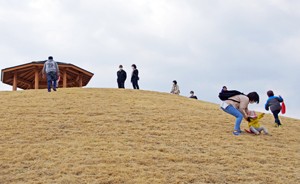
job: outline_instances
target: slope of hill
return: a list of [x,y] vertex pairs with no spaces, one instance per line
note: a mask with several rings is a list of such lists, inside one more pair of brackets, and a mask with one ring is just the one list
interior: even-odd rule
[[[44,90],[11,92],[0,92],[1,109],[0,114],[0,183],[108,183],[246,183],[271,183],[300,183],[299,173],[300,147],[300,121],[295,119],[283,118],[284,127],[279,130],[272,126],[273,119],[269,114],[261,121],[269,130],[272,136],[254,136],[247,134],[237,137],[232,135],[233,118],[220,111],[218,106],[213,104],[168,94],[144,91],[108,89],[62,89],[55,93],[48,93]],[[246,128],[245,122],[242,128]]]

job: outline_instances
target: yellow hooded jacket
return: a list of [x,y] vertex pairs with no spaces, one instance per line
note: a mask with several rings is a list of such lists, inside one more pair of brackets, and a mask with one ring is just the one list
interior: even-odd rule
[[250,122],[248,122],[249,129],[251,126],[255,128],[259,128],[261,126],[259,122],[261,118],[262,119],[263,118],[265,114],[263,114],[265,113],[261,114],[255,119],[251,119]]

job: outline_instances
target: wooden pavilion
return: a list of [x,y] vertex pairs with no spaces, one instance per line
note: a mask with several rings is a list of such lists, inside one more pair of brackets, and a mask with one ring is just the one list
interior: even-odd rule
[[[45,61],[35,61],[33,62],[8,68],[2,70],[1,75],[1,81],[6,84],[13,86],[13,91],[16,91],[18,88],[26,90],[31,89],[47,89],[47,79],[42,77],[42,71]],[[90,72],[72,64],[60,62],[57,62],[60,70],[61,79],[58,86],[59,88],[82,87],[87,85],[93,76],[94,74]]]

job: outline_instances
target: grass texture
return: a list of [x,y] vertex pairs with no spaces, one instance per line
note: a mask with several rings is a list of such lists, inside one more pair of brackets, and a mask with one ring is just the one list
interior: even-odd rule
[[[245,134],[233,137],[232,132],[235,119],[220,110],[218,105],[174,95],[154,92],[112,89],[60,89],[55,93],[48,93],[44,90],[9,92],[0,92],[0,183],[47,183],[78,184],[89,183],[93,184],[144,183],[155,184],[164,183],[168,184],[211,183],[271,184],[284,183],[295,184],[300,183],[299,171],[300,149],[300,121],[288,118],[282,118],[283,128],[274,128],[272,115],[268,115],[260,122],[268,128],[271,136],[262,135],[256,136]],[[242,127],[247,129],[247,124],[243,121]]]

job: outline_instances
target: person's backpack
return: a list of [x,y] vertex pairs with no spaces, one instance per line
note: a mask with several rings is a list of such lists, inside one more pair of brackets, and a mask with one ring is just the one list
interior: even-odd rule
[[227,100],[231,100],[235,102],[239,103],[239,102],[235,100],[229,99],[230,98],[237,95],[244,95],[244,94],[236,90],[231,90],[227,91],[223,91],[219,93],[219,96],[220,100],[224,101]]

